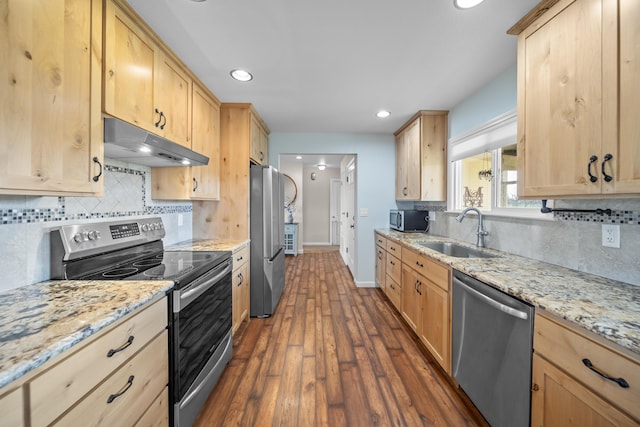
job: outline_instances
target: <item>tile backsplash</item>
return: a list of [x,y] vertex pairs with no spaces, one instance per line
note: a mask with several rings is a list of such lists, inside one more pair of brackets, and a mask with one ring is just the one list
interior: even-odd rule
[[[163,240],[166,245],[192,238],[192,214],[193,208],[191,202],[169,201],[155,201],[151,199],[150,168],[121,162],[105,158],[104,197],[64,197],[0,196],[0,239],[3,243],[0,247],[0,256],[5,261],[0,271],[0,291],[9,289],[49,279],[49,233],[52,228],[68,223],[94,222],[94,221],[157,216],[161,217],[165,226],[166,236]],[[178,226],[178,216],[182,216],[182,225]]]

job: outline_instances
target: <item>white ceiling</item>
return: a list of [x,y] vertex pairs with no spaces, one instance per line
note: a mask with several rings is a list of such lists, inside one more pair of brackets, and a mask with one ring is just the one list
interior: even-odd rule
[[316,167],[320,164],[324,164],[328,168],[338,168],[339,170],[344,155],[318,154],[306,154],[300,155],[301,159],[297,159],[295,154],[280,154],[279,158],[280,162],[301,163],[304,168]]
[[[392,133],[419,109],[450,109],[515,63],[516,37],[505,34],[506,30],[537,4],[539,0],[488,0],[472,10],[459,10],[448,0],[211,0],[201,2],[186,0],[128,0],[131,5],[222,102],[252,102],[272,132],[319,132]],[[246,84],[232,80],[228,73],[234,68],[243,68],[253,73],[254,79]],[[391,111],[392,116],[384,120],[374,117],[379,108]]]

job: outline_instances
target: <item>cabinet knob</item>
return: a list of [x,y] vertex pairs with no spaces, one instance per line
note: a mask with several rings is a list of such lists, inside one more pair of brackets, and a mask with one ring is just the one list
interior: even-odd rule
[[532,387],[532,391],[539,391],[539,385],[535,383],[534,383]]
[[406,187],[404,187],[402,192],[405,197],[408,193],[408,190],[407,192],[408,188]]

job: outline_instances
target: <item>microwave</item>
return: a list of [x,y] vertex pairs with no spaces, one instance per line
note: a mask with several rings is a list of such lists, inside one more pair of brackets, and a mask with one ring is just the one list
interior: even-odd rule
[[414,232],[418,231],[425,232],[429,229],[429,211],[411,210],[391,210],[389,222],[390,228],[396,230],[404,232]]

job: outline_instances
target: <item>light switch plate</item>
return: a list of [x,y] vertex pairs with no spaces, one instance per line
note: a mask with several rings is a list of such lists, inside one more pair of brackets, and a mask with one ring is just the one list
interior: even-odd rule
[[620,248],[620,226],[615,224],[602,224],[602,246],[616,248]]
[[360,208],[360,217],[367,217],[368,215],[368,208]]
[[183,226],[183,214],[178,214],[178,226],[181,227]]

